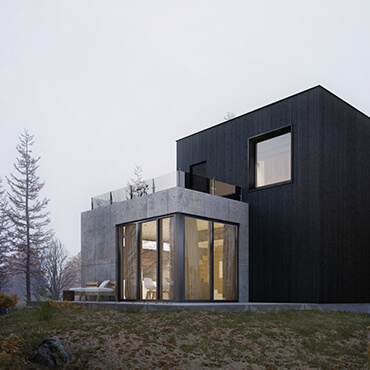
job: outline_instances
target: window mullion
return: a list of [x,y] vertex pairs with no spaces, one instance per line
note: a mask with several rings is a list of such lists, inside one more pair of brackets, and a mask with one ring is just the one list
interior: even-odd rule
[[210,241],[210,300],[213,301],[214,299],[214,222],[211,222]]
[[136,295],[136,299],[141,299],[141,248],[140,231],[141,227],[140,223],[136,223],[136,234],[137,262],[137,278]]
[[161,263],[160,259],[162,246],[161,239],[160,221],[158,218],[156,221],[156,231],[157,255],[157,289],[156,287],[157,292],[156,296],[156,300],[158,300],[162,299],[162,276]]

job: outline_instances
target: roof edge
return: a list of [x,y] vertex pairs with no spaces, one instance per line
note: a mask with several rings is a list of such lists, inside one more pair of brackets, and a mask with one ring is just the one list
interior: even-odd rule
[[176,140],[176,142],[183,140],[200,133],[214,128],[218,126],[222,125],[246,115],[251,114],[257,111],[279,103],[285,100],[289,99],[316,89],[321,89],[338,99],[347,105],[354,109],[361,114],[370,119],[367,115],[332,92],[326,88],[319,84],[312,87],[299,92],[288,96],[268,104],[252,110],[248,112],[244,113],[233,118],[219,123],[206,128],[196,132],[188,135]]

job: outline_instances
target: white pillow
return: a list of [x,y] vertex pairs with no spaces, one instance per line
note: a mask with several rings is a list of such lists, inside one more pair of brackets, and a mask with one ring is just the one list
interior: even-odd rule
[[110,280],[106,280],[102,282],[99,286],[99,288],[103,288],[107,286],[109,284]]

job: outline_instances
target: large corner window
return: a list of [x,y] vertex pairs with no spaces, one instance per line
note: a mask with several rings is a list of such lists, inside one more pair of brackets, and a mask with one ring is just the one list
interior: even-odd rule
[[290,126],[253,138],[251,138],[249,142],[249,165],[250,189],[262,187],[286,182],[292,180],[291,171],[291,128]]
[[185,219],[185,300],[237,300],[237,282],[236,251],[236,226],[219,223],[187,217]]
[[[163,301],[237,301],[237,226],[209,220],[195,218],[179,214],[173,216],[148,220],[120,226],[118,228],[120,262],[119,271],[120,299],[124,300]],[[177,235],[175,239],[175,223],[177,223]],[[177,252],[178,260],[174,259]],[[174,268],[177,260],[177,269]]]
[[173,217],[168,217],[155,220],[120,226],[120,283],[121,289],[120,294],[120,298],[126,300],[134,300],[138,299],[145,300],[173,300],[174,296],[174,232]]

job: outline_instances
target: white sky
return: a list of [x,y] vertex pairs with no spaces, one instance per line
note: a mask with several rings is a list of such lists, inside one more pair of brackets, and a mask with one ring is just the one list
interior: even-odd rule
[[142,164],[145,179],[176,170],[176,149],[175,140],[223,121],[228,110],[239,115],[308,88],[320,84],[365,113],[370,115],[370,21],[370,0],[255,1],[239,0],[138,1],[118,0],[28,1],[0,0],[0,176],[6,184],[5,176],[15,172],[13,168],[17,155],[18,136],[26,129],[35,136],[34,154],[41,157],[38,175],[46,182],[43,195],[51,199],[50,206],[52,225],[56,235],[73,255],[80,251],[80,213],[90,209],[90,197],[123,187],[132,176],[134,164]]

